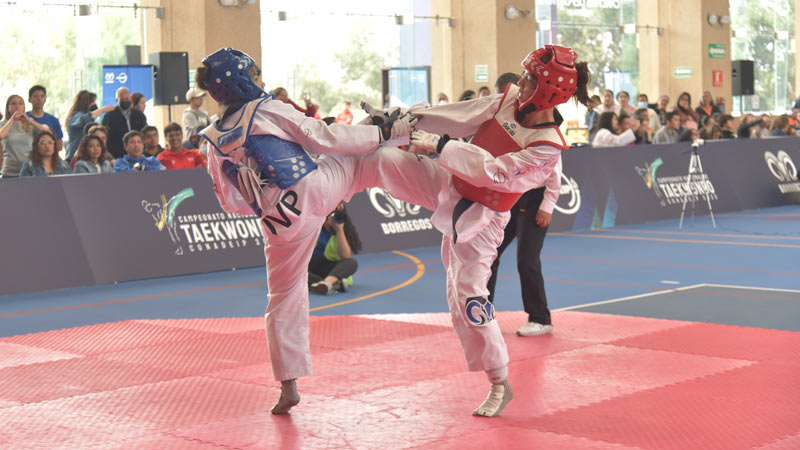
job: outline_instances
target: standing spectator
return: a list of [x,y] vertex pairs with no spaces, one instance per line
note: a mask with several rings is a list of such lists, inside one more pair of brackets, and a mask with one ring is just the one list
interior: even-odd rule
[[310,292],[323,295],[338,292],[344,292],[352,283],[352,276],[357,270],[358,264],[353,255],[361,250],[361,243],[358,233],[346,211],[345,205],[342,201],[333,212],[325,219],[310,261],[308,266],[309,274],[308,279]]
[[25,103],[22,97],[18,95],[10,95],[7,100],[5,110],[6,120],[0,124],[0,152],[2,152],[2,178],[13,178],[19,176],[20,169],[29,158],[34,140],[34,131],[48,131],[47,127],[29,118],[25,113]]
[[147,156],[156,156],[165,150],[159,143],[159,134],[157,128],[154,126],[150,126],[148,125],[141,130],[143,136],[144,146],[144,154]]
[[[487,283],[489,302],[494,303],[496,284],[501,255],[515,238],[517,242],[517,268],[520,278],[523,307],[528,316],[527,321],[517,331],[517,335],[529,337],[550,333],[553,328],[550,311],[548,307],[543,276],[541,269],[541,260],[540,255],[555,205],[560,194],[561,178],[560,171],[554,171],[547,179],[544,186],[530,190],[523,194],[510,211],[510,218],[504,230],[504,239],[497,249],[497,255],[491,267],[491,275]],[[501,76],[495,85],[495,93],[503,94],[508,85]],[[596,104],[600,103],[599,95],[593,97],[597,99]],[[515,74],[510,74],[516,77],[515,84],[519,77]],[[591,103],[588,110],[592,111]]]
[[146,118],[143,113],[132,107],[129,89],[122,87],[117,90],[116,94],[117,106],[103,117],[102,124],[107,127],[109,131],[108,142],[108,150],[114,158],[120,158],[126,155],[123,138],[129,131],[139,131],[147,125]]
[[345,100],[343,103],[343,111],[336,116],[336,123],[346,124],[348,125],[352,124],[353,119],[353,115],[350,109],[350,102]]
[[653,138],[653,144],[670,144],[678,142],[680,138],[679,130],[680,128],[680,114],[676,111],[672,111],[666,114],[666,122],[658,132],[656,132]]
[[648,95],[642,93],[638,95],[637,103],[638,109],[646,109],[649,122],[649,127],[652,129],[659,129],[661,124],[659,115],[656,109],[657,105],[649,103]]
[[594,136],[594,132],[600,115],[596,108],[600,105],[602,101],[598,95],[592,95],[589,100],[587,107],[587,111],[585,115],[585,120],[586,126],[588,130],[588,142],[591,143]]
[[477,97],[485,97],[491,95],[491,93],[490,89],[486,86],[481,86],[478,91]]
[[638,129],[635,133],[636,137],[635,144],[652,144],[654,132],[650,126],[650,114],[654,111],[649,108],[641,108],[636,111],[635,118],[639,121],[640,125]]
[[73,174],[114,173],[112,165],[106,158],[106,150],[105,145],[102,139],[95,135],[89,134],[82,139],[80,144],[76,153],[77,159],[73,170]]
[[165,170],[164,166],[155,157],[143,155],[144,149],[142,134],[139,131],[133,130],[126,133],[123,137],[123,143],[126,153],[125,155],[115,160],[113,167],[115,172],[127,172],[142,171]]
[[459,102],[464,101],[471,100],[477,97],[475,91],[471,90],[465,90],[461,95],[459,98]]
[[196,149],[188,149],[183,147],[182,142],[183,138],[181,128],[177,123],[171,123],[165,127],[164,131],[168,146],[164,151],[157,155],[157,159],[162,165],[168,169],[181,169],[202,168],[206,168],[206,158]]
[[695,111],[700,117],[707,116],[712,116],[717,114],[721,114],[720,108],[714,104],[712,94],[708,91],[703,91],[700,103]]
[[619,120],[616,113],[612,112],[605,112],[600,115],[592,143],[592,147],[616,147],[628,145],[635,142],[636,138],[634,132],[638,128],[638,124],[633,125],[635,128],[628,129],[620,134]]
[[102,114],[110,112],[114,109],[114,105],[108,105],[98,109],[96,102],[96,94],[85,90],[81,90],[76,94],[66,119],[66,126],[69,138],[66,148],[66,160],[72,160],[76,152],[79,143],[84,134],[87,125],[90,125],[98,117]]
[[619,105],[614,102],[614,96],[613,91],[606,89],[603,94],[603,102],[599,106],[595,108],[598,113],[602,114],[606,112],[614,112],[618,117],[622,110]]
[[35,85],[29,89],[29,101],[33,109],[26,114],[35,121],[46,126],[52,131],[56,137],[56,152],[61,152],[63,145],[63,132],[58,119],[54,116],[45,112],[43,108],[46,101],[46,90],[43,86]]
[[144,114],[146,107],[146,99],[144,95],[140,93],[136,92],[136,93],[131,94],[131,100],[133,108],[139,111]]
[[666,115],[667,113],[667,109],[670,99],[669,95],[661,95],[658,100],[656,104],[648,105],[655,110],[658,116],[659,122],[659,126],[665,125],[667,121]]
[[734,127],[734,118],[730,115],[724,114],[719,117],[719,124],[721,128],[721,139],[731,139],[736,138],[736,134],[733,133]]
[[184,110],[182,118],[183,132],[187,137],[198,133],[210,124],[209,116],[207,112],[201,109],[206,92],[196,88],[194,88],[187,91],[185,100],[189,103],[189,107]]
[[688,92],[684,92],[679,95],[677,103],[674,111],[678,112],[681,123],[681,128],[698,129],[699,121],[699,115],[695,111],[691,109],[691,97]]
[[70,168],[59,156],[55,150],[56,136],[50,129],[45,129],[37,131],[32,143],[32,149],[29,155],[29,160],[24,163],[20,169],[19,173],[19,177],[33,177],[57,175],[68,174],[72,172]]
[[773,120],[770,129],[770,136],[794,136],[794,129],[789,123],[789,116],[784,114],[780,116]]
[[292,105],[297,110],[304,114],[307,117],[319,119],[318,112],[319,106],[313,103],[310,96],[306,93],[302,96],[307,108],[302,108],[294,102],[288,97],[288,93],[286,89],[282,87],[277,87],[270,92],[276,100]]
[[635,113],[636,109],[632,104],[631,106],[629,102],[630,100],[630,96],[628,92],[623,90],[618,93],[617,94],[616,98],[621,110],[620,117],[623,113],[630,116]]

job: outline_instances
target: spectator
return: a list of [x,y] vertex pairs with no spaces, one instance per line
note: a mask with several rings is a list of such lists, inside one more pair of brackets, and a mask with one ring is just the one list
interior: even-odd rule
[[[613,112],[605,112],[600,115],[592,143],[592,147],[615,147],[628,145],[632,143],[636,140],[634,133],[635,129],[629,129],[619,135],[620,129],[617,114]],[[638,130],[638,124],[632,125]]]
[[718,125],[714,125],[714,126],[711,133],[711,139],[713,140],[717,140],[722,139],[722,130],[720,126]]
[[623,113],[631,116],[637,109],[629,103],[630,99],[630,96],[628,92],[623,90],[618,93],[616,97],[621,110],[620,117]]
[[164,131],[168,146],[164,151],[157,156],[158,161],[169,170],[177,169],[206,168],[206,158],[196,149],[187,149],[183,147],[182,142],[183,138],[181,128],[177,123],[171,123],[165,127]]
[[751,132],[752,128],[757,127],[760,123],[753,114],[747,113],[742,116],[741,115],[740,124],[737,130],[737,137],[741,139],[749,139],[751,136]]
[[185,137],[184,141],[182,142],[182,146],[187,149],[199,149],[203,154],[207,153],[203,140],[198,133],[203,130],[194,130],[193,133]]
[[714,116],[701,115],[700,123],[701,127],[699,131],[699,138],[706,140],[710,140],[713,139],[714,127],[717,127],[716,121]]
[[614,112],[618,117],[622,110],[619,105],[614,102],[614,96],[613,91],[606,89],[603,94],[603,101],[596,109],[599,114],[607,112]]
[[74,166],[73,173],[77,174],[114,173],[112,165],[106,158],[107,152],[103,140],[97,135],[89,134],[82,139],[80,144],[76,153],[77,161]]
[[638,109],[646,109],[649,122],[649,127],[652,129],[659,129],[661,124],[659,115],[656,110],[657,105],[649,103],[648,96],[643,93],[638,95],[637,103]]
[[275,99],[291,105],[297,110],[309,117],[318,119],[319,118],[318,114],[319,106],[312,102],[310,95],[306,94],[303,95],[303,99],[306,105],[306,109],[301,107],[291,100],[288,96],[288,92],[282,87],[278,87],[270,92]]
[[68,174],[72,172],[68,165],[61,159],[55,150],[56,136],[51,130],[46,128],[37,131],[32,143],[32,149],[29,154],[29,160],[24,163],[20,169],[19,173],[19,177],[35,177]]
[[658,132],[656,132],[653,138],[653,144],[670,144],[678,142],[680,138],[679,130],[680,128],[680,114],[676,111],[672,111],[667,113],[665,118],[666,122]]
[[487,86],[481,86],[478,91],[477,98],[484,97],[491,95],[491,91],[490,90]]
[[197,134],[204,129],[209,126],[210,122],[208,113],[201,109],[206,91],[194,88],[187,91],[186,96],[186,100],[190,105],[184,110],[182,118],[183,132],[187,137],[193,134]]
[[476,98],[476,94],[475,91],[471,90],[465,90],[461,95],[459,98],[459,102],[464,101],[470,100]]
[[443,93],[439,93],[437,97],[437,104],[440,105],[447,104],[449,103],[449,99],[447,95]]
[[76,94],[71,107],[67,115],[66,123],[69,139],[66,148],[66,160],[70,160],[74,157],[79,143],[85,133],[86,126],[91,124],[98,117],[102,114],[110,112],[114,109],[114,105],[108,105],[98,109],[96,102],[96,94],[85,90],[81,90]]
[[720,108],[714,104],[712,94],[708,91],[703,91],[700,104],[698,106],[695,111],[700,117],[705,116],[712,116],[716,114],[721,114]]
[[666,115],[667,113],[667,109],[670,99],[669,95],[661,95],[658,100],[656,104],[648,105],[655,110],[658,116],[659,126],[665,125],[667,121]]
[[159,143],[159,134],[157,128],[154,126],[150,126],[148,125],[141,130],[143,136],[144,148],[144,154],[147,156],[156,156],[165,150]]
[[594,132],[600,115],[596,109],[600,105],[602,101],[598,95],[592,95],[587,106],[587,111],[585,115],[585,120],[586,126],[589,131],[588,138],[588,142],[592,142],[594,136]]
[[138,131],[147,126],[146,118],[143,113],[132,107],[129,89],[122,87],[116,90],[117,106],[111,111],[106,114],[101,123],[109,129],[108,144],[108,150],[114,158],[119,158],[125,156],[125,148],[123,142],[123,137],[130,131]]
[[794,136],[794,129],[789,123],[789,116],[784,114],[780,116],[773,120],[770,129],[770,136]]
[[35,131],[48,131],[47,127],[31,119],[25,113],[25,103],[22,97],[18,95],[12,95],[7,98],[5,113],[6,120],[0,124],[0,152],[2,152],[2,178],[13,178],[19,176],[20,170],[23,165],[29,158],[33,144]]
[[29,89],[29,101],[33,109],[26,114],[38,123],[46,126],[53,132],[56,137],[56,153],[61,152],[63,145],[63,134],[61,126],[58,119],[54,116],[45,112],[43,108],[46,101],[46,90],[43,86],[35,85]]
[[309,274],[308,278],[310,291],[323,295],[335,292],[344,292],[352,283],[352,275],[356,272],[358,265],[352,255],[359,252],[362,245],[357,231],[347,213],[343,201],[325,220],[308,266]]
[[353,121],[353,115],[350,109],[350,102],[346,100],[343,103],[343,111],[336,116],[336,123],[351,125]]
[[144,149],[143,138],[141,132],[132,129],[123,136],[123,143],[126,153],[125,155],[115,160],[113,167],[115,172],[127,172],[142,171],[165,170],[164,166],[155,157],[143,155]]
[[721,128],[721,139],[730,139],[737,138],[733,131],[734,129],[734,118],[730,115],[724,114],[719,117],[719,124]]
[[146,107],[146,99],[144,95],[140,93],[136,92],[136,93],[131,94],[132,107],[137,110],[144,114]]
[[751,138],[765,138],[770,137],[771,124],[772,120],[771,116],[767,114],[763,114],[759,122],[758,126],[754,127],[751,131]]
[[681,128],[697,129],[699,122],[699,116],[695,111],[691,109],[691,97],[688,92],[684,92],[679,95],[677,103],[674,109],[679,115],[681,123]]
[[699,139],[699,132],[695,129],[687,128],[681,133],[680,137],[679,142],[693,142]]
[[635,118],[639,121],[640,125],[638,129],[635,133],[636,137],[635,144],[651,144],[653,140],[653,131],[650,125],[650,113],[653,113],[653,110],[649,108],[641,108],[636,111]]

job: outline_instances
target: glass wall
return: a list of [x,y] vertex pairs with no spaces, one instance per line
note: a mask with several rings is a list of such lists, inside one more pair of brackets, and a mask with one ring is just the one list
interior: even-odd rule
[[731,55],[733,60],[754,60],[754,81],[755,95],[751,96],[734,97],[733,104],[734,114],[746,111],[783,112],[791,109],[797,91],[795,85],[795,62],[796,42],[794,26],[794,0],[730,0],[731,24],[732,35],[731,40],[732,51]]
[[636,33],[637,11],[636,0],[537,0],[536,5],[536,18],[539,25],[536,37],[537,48],[550,43],[572,47],[579,54],[579,60],[590,61],[593,77],[590,90],[599,92],[606,88],[618,92],[623,89],[631,93],[631,98],[636,98],[638,82],[638,49],[636,41]]

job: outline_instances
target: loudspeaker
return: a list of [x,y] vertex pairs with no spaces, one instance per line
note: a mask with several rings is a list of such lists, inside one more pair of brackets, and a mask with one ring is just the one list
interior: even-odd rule
[[732,73],[731,77],[732,83],[732,95],[736,96],[743,95],[754,95],[754,62],[750,60],[737,60],[732,62]]
[[125,45],[125,49],[126,63],[128,65],[141,65],[141,46],[135,45]]
[[161,52],[149,54],[149,58],[150,64],[154,66],[154,105],[162,105],[186,104],[185,95],[189,88],[188,57],[188,53],[184,52]]

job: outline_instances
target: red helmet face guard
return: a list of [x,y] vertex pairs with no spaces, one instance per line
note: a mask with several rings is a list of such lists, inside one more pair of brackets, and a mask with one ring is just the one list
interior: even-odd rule
[[545,47],[533,51],[523,60],[522,65],[526,72],[537,79],[537,85],[532,95],[523,99],[517,98],[517,110],[521,110],[530,105],[534,106],[536,110],[548,109],[565,102],[576,93],[578,79],[575,63],[577,55],[572,49],[554,45],[546,45]]

